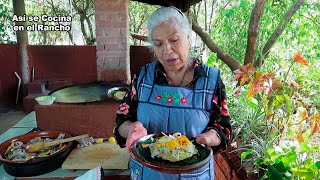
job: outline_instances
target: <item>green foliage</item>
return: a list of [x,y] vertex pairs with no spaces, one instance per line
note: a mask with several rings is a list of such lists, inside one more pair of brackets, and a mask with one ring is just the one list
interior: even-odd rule
[[[130,33],[133,33],[141,35],[148,36],[147,31],[147,21],[149,17],[159,6],[149,5],[147,4],[134,1],[130,1],[129,4],[129,17],[130,21],[129,28]],[[134,39],[130,36],[130,42],[132,45],[136,45],[138,44],[138,40]],[[148,43],[143,43],[141,44],[145,45]]]
[[[233,140],[239,136],[243,142],[237,150],[242,151],[241,157],[243,165],[251,172],[256,172],[260,169],[265,171],[264,179],[320,179],[319,170],[319,131],[315,134],[310,126],[314,127],[320,122],[315,117],[320,108],[320,98],[319,94],[320,84],[320,78],[319,43],[315,37],[319,37],[319,22],[317,18],[320,14],[319,5],[316,1],[311,0],[304,3],[297,13],[292,18],[284,32],[276,41],[263,65],[259,70],[264,73],[273,72],[280,81],[281,86],[269,96],[261,92],[249,97],[247,92],[251,89],[247,86],[237,86],[238,82],[230,82],[230,70],[217,59],[216,54],[210,53],[207,64],[221,69],[223,79],[227,87],[229,111],[232,116]],[[223,49],[241,62],[244,58],[246,46],[248,22],[254,1],[226,2],[222,1],[216,5],[216,16],[211,33],[212,39]],[[261,20],[257,56],[261,53],[262,49],[270,36],[278,25],[283,16],[294,1],[268,1]],[[309,66],[304,67],[293,62],[293,56],[298,50],[302,50],[304,57],[308,60]],[[299,111],[308,114],[300,118]],[[299,138],[301,146],[296,144]],[[270,86],[272,81],[266,81]],[[283,151],[278,152],[279,148]]]
[[[78,44],[94,44],[95,42],[95,27],[93,22],[95,22],[94,17],[94,2],[91,0],[90,1],[74,0],[71,2],[75,2],[81,7],[86,7],[83,3],[88,2],[89,4],[88,9],[83,11],[79,12],[74,9],[70,9],[70,0],[53,0],[33,1],[25,0],[25,7],[27,16],[37,16],[41,18],[42,15],[45,14],[49,16],[71,16],[71,11],[73,12],[72,17],[73,24],[71,32],[61,31],[28,31],[28,36],[29,44],[34,45],[42,45],[71,44],[75,44],[75,43],[76,39]],[[5,0],[0,2],[0,43],[12,43],[16,41],[15,33],[13,30],[13,24],[11,20],[13,13],[13,9],[11,0]],[[57,25],[58,22],[43,22],[41,20],[36,23],[43,25]],[[80,13],[86,15],[87,18],[80,20]],[[69,25],[72,23],[66,22],[59,22],[64,25]],[[35,23],[27,21],[27,26]],[[84,28],[79,28],[82,21]],[[75,36],[75,40],[74,41],[73,36]],[[83,39],[85,42],[83,43]]]
[[13,23],[11,20],[11,19],[13,15],[12,6],[12,2],[9,0],[2,0],[4,1],[0,1],[0,44],[4,43],[5,44],[10,44],[16,42],[15,33],[13,30]]
[[[246,71],[236,71],[235,77],[246,78],[247,85],[236,87],[237,93],[229,96],[229,107],[235,121],[233,125],[235,132],[234,137],[241,137],[243,144],[237,149],[243,151],[241,155],[242,163],[251,171],[255,171],[262,168],[265,172],[264,178],[272,180],[275,179],[319,179],[320,173],[317,164],[320,158],[319,151],[320,147],[318,143],[320,119],[316,104],[308,99],[310,95],[305,93],[310,91],[308,86],[304,86],[304,81],[298,81],[302,75],[306,75],[313,70],[311,66],[305,67],[294,62],[302,63],[303,57],[295,54],[295,59],[291,58],[291,63],[285,68],[272,66],[277,75],[276,77],[269,73],[262,74],[263,68],[258,71],[250,69],[248,64]],[[309,75],[301,79],[310,79]],[[314,90],[316,94],[320,90]],[[267,85],[272,82],[269,86]]]
[[220,4],[216,2],[217,14],[215,18],[214,17],[214,22],[212,26],[210,34],[212,39],[223,49],[236,59],[240,61],[242,60],[245,54],[246,49],[247,35],[247,28],[249,24],[249,20],[251,15],[251,11],[254,3],[254,1],[246,0],[239,1],[222,1]]
[[316,164],[320,161],[315,162],[313,158],[307,158],[310,157],[314,157],[315,153],[319,151],[319,146],[310,146],[307,142],[302,142],[299,148],[299,145],[295,146],[283,146],[285,145],[279,146],[274,146],[274,148],[269,148],[267,151],[266,157],[260,161],[262,165],[263,164],[267,165],[266,173],[263,179],[273,180],[282,179],[298,179],[296,178],[312,180],[320,178],[320,173],[319,169]]

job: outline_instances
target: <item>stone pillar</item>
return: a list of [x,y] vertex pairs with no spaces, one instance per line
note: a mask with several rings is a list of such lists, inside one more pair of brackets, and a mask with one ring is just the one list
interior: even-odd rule
[[117,82],[115,81],[130,82],[130,70],[129,47],[129,23],[128,12],[129,0],[95,0],[96,32],[96,39],[97,43],[96,47],[97,53],[97,69],[98,79],[107,82]]

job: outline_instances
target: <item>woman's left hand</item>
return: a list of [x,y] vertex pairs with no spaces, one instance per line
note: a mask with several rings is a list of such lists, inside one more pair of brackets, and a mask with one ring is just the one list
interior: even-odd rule
[[221,140],[218,134],[215,130],[210,130],[206,132],[198,135],[197,137],[196,135],[196,142],[199,144],[205,144],[209,146],[218,146],[221,142]]

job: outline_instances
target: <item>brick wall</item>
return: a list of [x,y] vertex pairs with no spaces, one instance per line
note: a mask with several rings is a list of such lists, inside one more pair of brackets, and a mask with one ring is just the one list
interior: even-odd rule
[[96,38],[97,44],[96,48],[97,52],[97,66],[98,80],[109,82],[114,81],[126,81],[130,79],[130,72],[129,49],[129,27],[128,10],[129,0],[95,0],[96,31]]

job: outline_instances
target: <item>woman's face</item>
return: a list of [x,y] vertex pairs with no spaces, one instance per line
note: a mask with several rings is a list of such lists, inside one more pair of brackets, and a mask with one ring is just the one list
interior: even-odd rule
[[173,25],[166,22],[164,22],[154,28],[152,32],[152,40],[156,56],[160,62],[164,67],[166,71],[175,71],[179,70],[184,67],[188,66],[188,56],[190,44],[187,36]]

